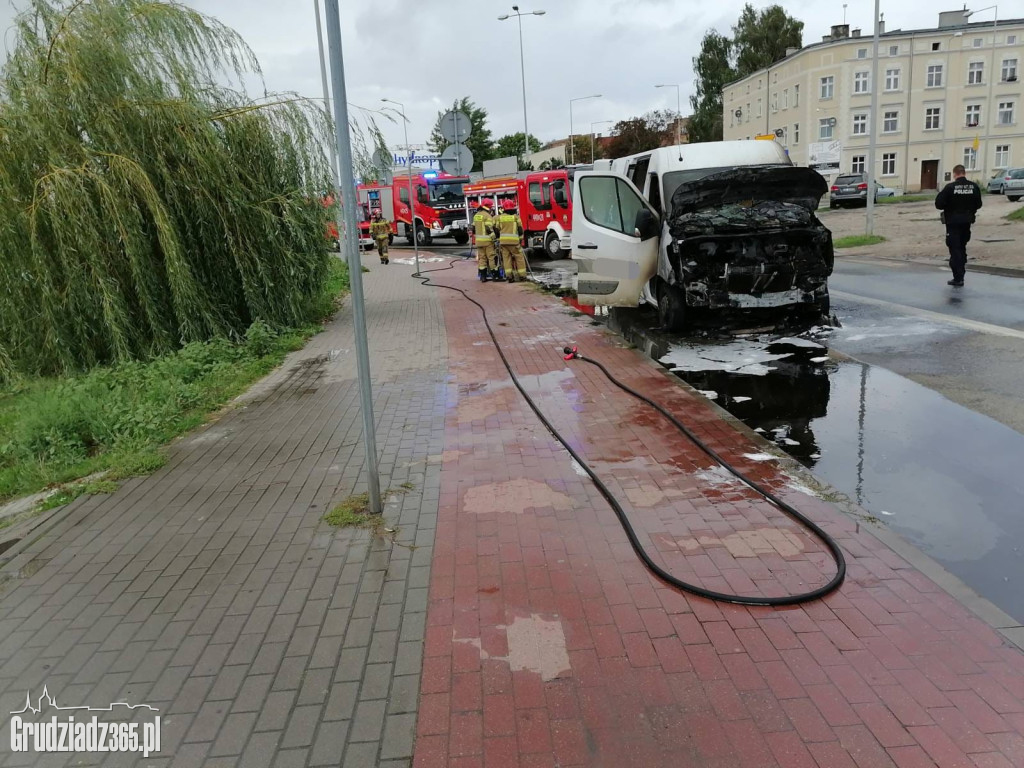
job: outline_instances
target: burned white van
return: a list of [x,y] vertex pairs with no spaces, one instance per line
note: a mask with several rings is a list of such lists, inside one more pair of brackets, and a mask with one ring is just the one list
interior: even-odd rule
[[829,312],[827,280],[834,262],[831,235],[814,214],[828,186],[816,171],[792,166],[782,147],[772,141],[734,141],[668,147],[606,163],[603,169],[577,175],[575,182],[573,258],[578,260],[580,303],[629,307],[645,301],[657,306],[662,326],[680,330],[694,310],[794,309],[815,319]]

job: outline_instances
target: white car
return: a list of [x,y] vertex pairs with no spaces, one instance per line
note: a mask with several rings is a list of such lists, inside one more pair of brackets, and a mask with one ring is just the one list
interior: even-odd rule
[[1009,201],[1014,202],[1019,201],[1024,194],[1024,168],[1017,168],[1015,169],[1009,169],[1004,176],[1003,191]]

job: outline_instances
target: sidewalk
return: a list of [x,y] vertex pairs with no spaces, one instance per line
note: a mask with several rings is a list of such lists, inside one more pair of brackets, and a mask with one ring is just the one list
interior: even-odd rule
[[411,483],[412,491],[392,497],[385,514],[397,540],[328,527],[321,519],[331,505],[363,490],[351,322],[347,307],[329,327],[218,421],[174,446],[168,467],[111,495],[75,501],[57,528],[25,549],[6,570],[18,576],[0,591],[0,705],[12,712],[47,688],[63,704],[146,703],[161,709],[164,740],[160,754],[144,760],[98,755],[11,755],[6,727],[0,747],[1,765],[290,766],[523,766],[733,766],[746,768],[1009,767],[1024,765],[1024,654],[876,538],[806,490],[776,462],[749,458],[764,448],[614,335],[528,285],[477,284],[471,263],[431,275],[434,281],[467,288],[483,299],[511,363],[541,407],[621,498],[647,547],[677,575],[715,589],[776,595],[806,589],[828,580],[834,566],[817,541],[719,471],[700,452],[585,363],[562,361],[561,347],[570,342],[679,415],[717,449],[815,519],[838,539],[850,562],[847,584],[824,601],[789,609],[741,608],[684,596],[656,581],[640,566],[611,510],[512,388],[475,307],[453,292],[420,287],[397,251],[391,265],[365,274],[383,488]]
[[851,519],[806,492],[774,463],[749,459],[763,448],[722,420],[703,397],[691,395],[642,355],[553,300],[523,287],[474,284],[470,267],[437,274],[434,280],[468,287],[487,304],[495,332],[531,394],[624,502],[645,543],[676,575],[718,590],[777,595],[819,585],[835,571],[818,542],[726,476],[656,415],[615,388],[591,365],[561,360],[565,342],[606,363],[620,378],[668,406],[725,455],[810,515],[838,539],[849,560],[849,578],[839,592],[818,603],[788,609],[744,608],[684,596],[652,579],[638,562],[612,512],[521,401],[493,352],[476,309],[455,295],[443,297],[452,366],[415,766],[735,766],[739,767],[1012,766],[1024,765],[1024,655]]

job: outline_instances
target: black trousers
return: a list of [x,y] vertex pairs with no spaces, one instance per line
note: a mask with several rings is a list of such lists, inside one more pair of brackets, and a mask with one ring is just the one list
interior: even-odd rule
[[963,281],[965,276],[967,257],[966,247],[971,238],[971,223],[956,223],[946,222],[946,242],[950,255],[949,264],[954,280]]

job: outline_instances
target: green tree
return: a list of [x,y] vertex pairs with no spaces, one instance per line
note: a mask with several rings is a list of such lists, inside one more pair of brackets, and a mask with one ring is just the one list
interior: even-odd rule
[[[501,137],[494,142],[492,153],[492,158],[517,157],[519,170],[533,170],[533,164],[524,160],[524,150],[526,146],[523,131]],[[535,136],[531,135],[529,142],[529,153],[541,150],[542,144]]]
[[735,54],[734,68],[737,77],[743,77],[768,66],[785,57],[787,48],[802,46],[802,32],[805,24],[792,17],[778,4],[756,11],[751,4],[746,4],[737,23],[733,28],[732,48]]
[[[450,109],[461,111],[470,118],[471,128],[471,133],[465,144],[472,151],[474,158],[473,171],[481,171],[484,161],[493,159],[492,134],[487,125],[488,114],[485,108],[477,106],[468,96],[454,101]],[[441,153],[449,146],[450,142],[446,141],[441,133],[440,126],[440,121],[443,115],[450,110],[438,111],[438,116],[427,145],[434,152]]]
[[700,53],[693,58],[696,92],[690,96],[690,102],[693,113],[688,128],[690,142],[720,141],[723,137],[723,114],[722,93],[724,86],[736,77],[730,61],[732,42],[714,30],[709,30],[702,40]]
[[276,328],[304,324],[328,271],[324,229],[329,212],[321,202],[331,183],[324,149],[331,133],[328,119],[317,103],[292,96],[269,95],[256,100],[219,84],[259,72],[258,63],[243,39],[224,25],[179,3],[160,0],[31,0],[27,11],[16,18],[14,46],[0,76],[0,377],[22,374],[54,374],[167,352],[187,342],[221,336],[239,339],[256,319]]
[[[642,116],[618,122],[613,129],[614,136],[608,146],[607,154],[613,158],[626,156],[658,147],[674,141],[675,137],[670,129],[676,116],[674,112],[663,110],[650,112]],[[588,153],[589,151],[589,135],[588,138]]]

